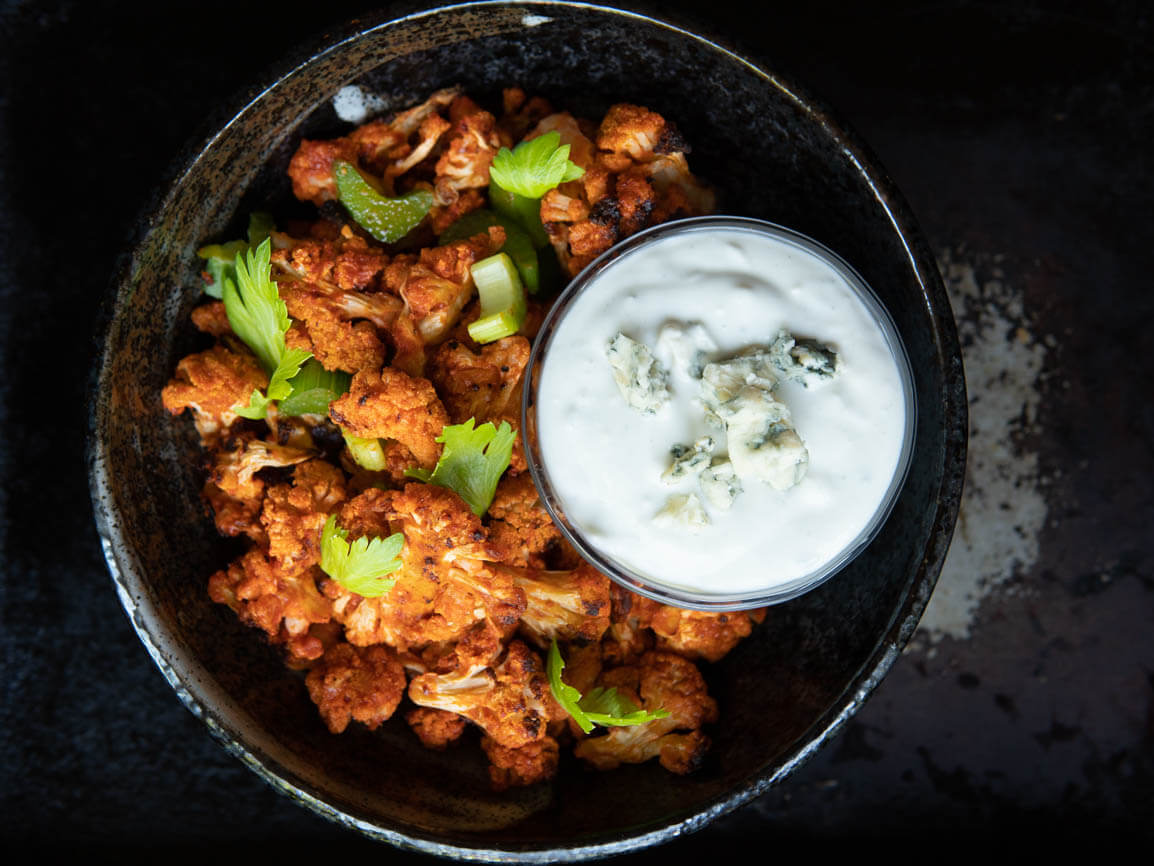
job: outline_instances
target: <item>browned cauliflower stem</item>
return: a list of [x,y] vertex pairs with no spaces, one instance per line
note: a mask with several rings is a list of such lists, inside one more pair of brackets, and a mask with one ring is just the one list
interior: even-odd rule
[[[518,437],[512,461],[485,519],[478,518],[453,491],[408,479],[406,468],[434,468],[443,448],[436,440],[444,425],[473,419],[518,426],[522,384],[534,330],[546,310],[533,300],[523,333],[478,347],[463,327],[479,314],[469,266],[499,249],[505,238],[501,227],[440,247],[433,236],[485,202],[489,165],[500,147],[556,130],[585,175],[548,193],[541,202],[541,219],[564,271],[570,275],[621,238],[666,219],[710,212],[713,194],[688,171],[687,146],[672,123],[640,105],[613,105],[598,124],[575,117],[513,87],[505,92],[500,115],[484,110],[457,89],[441,90],[424,103],[386,120],[374,120],[337,139],[301,142],[288,170],[296,197],[320,206],[337,198],[332,161],[350,160],[392,194],[423,186],[435,193],[430,218],[403,252],[380,245],[353,223],[331,217],[285,225],[273,235],[272,273],[293,322],[285,340],[312,353],[325,368],[352,374],[351,390],[331,404],[329,415],[246,421],[234,411],[269,380],[251,352],[233,335],[221,302],[209,301],[192,312],[195,327],[216,342],[181,361],[161,400],[174,416],[189,410],[206,453],[205,499],[222,534],[246,538],[247,551],[208,579],[209,594],[283,650],[287,665],[307,671],[304,684],[333,734],[356,722],[374,729],[398,712],[428,748],[444,749],[476,727],[496,790],[540,782],[555,774],[562,746],[598,770],[654,758],[675,774],[698,767],[710,743],[703,726],[717,721],[718,708],[694,662],[719,660],[763,618],[763,611],[711,615],[664,606],[621,589],[581,560],[562,538],[538,500]],[[321,529],[331,513],[353,538],[403,533],[402,565],[393,588],[384,596],[366,599],[333,582],[319,567]],[[554,639],[567,659],[566,680],[582,691],[613,685],[646,709],[666,709],[670,716],[644,725],[583,734],[551,696],[543,658]],[[381,440],[387,466],[372,473],[333,451],[342,434]]]

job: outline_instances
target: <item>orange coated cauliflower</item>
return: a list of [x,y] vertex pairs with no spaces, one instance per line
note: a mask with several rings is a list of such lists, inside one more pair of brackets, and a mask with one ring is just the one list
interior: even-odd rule
[[337,508],[347,497],[344,475],[339,469],[322,460],[312,460],[295,467],[292,484],[275,485],[266,492],[261,519],[269,540],[269,554],[288,570],[306,568],[319,563],[321,531],[328,514]]
[[529,473],[521,473],[516,475],[507,474],[498,485],[493,500],[488,509],[488,528],[489,540],[502,562],[512,565],[540,568],[545,567],[546,556],[561,545],[560,531],[540,502],[538,491]]
[[258,541],[268,540],[259,520],[266,484],[256,473],[265,468],[292,466],[311,459],[313,455],[308,451],[281,445],[256,438],[251,434],[244,434],[224,443],[214,456],[212,467],[202,493],[213,509],[215,523],[222,534],[231,536],[246,534]]
[[442,750],[461,736],[467,728],[468,722],[465,718],[453,712],[423,707],[416,707],[406,713],[405,720],[426,748]]
[[330,416],[347,434],[362,438],[396,439],[411,451],[421,467],[432,470],[441,454],[441,445],[435,441],[449,421],[445,408],[428,380],[413,377],[392,368],[386,368],[378,372],[366,369],[354,374],[349,393],[330,404]]
[[330,731],[338,735],[354,720],[373,730],[393,714],[404,695],[406,687],[405,672],[393,651],[381,645],[360,648],[347,643],[339,643],[328,650],[316,665],[311,668],[306,678],[308,692]]
[[291,654],[304,658],[316,657],[319,643],[309,633],[309,625],[328,622],[332,616],[332,604],[318,591],[317,578],[322,575],[317,568],[294,570],[269,557],[260,548],[254,548],[209,579],[209,594],[213,601],[227,605],[234,610],[243,623],[262,629],[273,643],[285,643]]
[[384,642],[402,651],[434,642],[456,640],[485,615],[485,597],[467,589],[475,573],[483,569],[483,561],[494,557],[485,542],[485,532],[479,520],[454,491],[428,484],[411,483],[402,490],[367,490],[350,502],[338,519],[342,526],[350,529],[350,538],[354,538],[366,527],[373,527],[366,534],[384,535],[400,531],[405,536],[397,582],[386,595],[376,598],[363,598],[327,581],[324,592],[334,599],[334,616],[345,625],[349,642],[361,645]]
[[253,355],[233,352],[219,344],[210,349],[187,356],[178,363],[175,376],[162,391],[161,398],[165,409],[175,415],[191,408],[198,432],[203,442],[210,443],[237,419],[236,408],[248,405],[253,390],[267,388],[268,378]]
[[688,610],[662,605],[650,615],[649,626],[656,635],[659,648],[672,651],[687,657],[712,662],[718,661],[731,651],[739,642],[750,634],[754,625],[764,620],[765,609],[723,612]]
[[496,743],[507,748],[516,748],[545,739],[548,721],[560,711],[552,697],[542,660],[521,641],[514,640],[509,643],[504,659],[493,667],[474,666],[447,674],[423,674],[413,679],[409,687],[409,697],[416,705],[455,712],[482,728]]
[[524,594],[526,604],[520,622],[521,632],[541,648],[547,648],[552,640],[591,642],[599,641],[610,623],[610,602],[609,579],[584,562],[572,571],[550,571],[493,564],[488,569],[494,573],[507,575]]
[[665,709],[669,716],[632,727],[614,727],[606,735],[589,737],[580,741],[575,748],[576,755],[599,769],[612,769],[623,763],[641,763],[656,757],[667,770],[682,775],[699,767],[709,746],[709,739],[700,729],[705,724],[716,721],[718,714],[716,701],[709,696],[702,675],[691,661],[672,653],[650,652],[641,657],[637,672],[639,705],[646,710]]
[[510,748],[502,745],[492,737],[482,736],[481,745],[489,760],[489,774],[493,790],[500,792],[512,787],[525,787],[551,778],[556,774],[559,762],[559,744],[553,737],[548,736],[516,748]]

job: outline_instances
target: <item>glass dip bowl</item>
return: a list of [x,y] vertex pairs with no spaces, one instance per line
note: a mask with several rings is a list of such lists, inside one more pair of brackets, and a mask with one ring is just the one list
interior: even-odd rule
[[[912,370],[894,322],[878,297],[850,265],[814,239],[773,223],[738,217],[702,217],[664,224],[632,236],[595,260],[578,275],[552,307],[534,344],[522,405],[527,462],[544,504],[567,539],[596,568],[633,591],[670,605],[716,611],[777,604],[811,590],[843,569],[877,537],[902,489],[912,458],[917,412]],[[619,332],[630,339],[615,345],[617,382],[607,349]],[[724,403],[705,384],[725,378]]]

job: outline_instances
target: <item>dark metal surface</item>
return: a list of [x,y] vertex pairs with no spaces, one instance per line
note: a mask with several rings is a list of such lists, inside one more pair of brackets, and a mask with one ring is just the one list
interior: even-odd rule
[[[1154,804],[1154,604],[1150,540],[1154,377],[1144,359],[1151,313],[1154,93],[1151,17],[1143,4],[889,4],[884,10],[820,2],[758,15],[712,6],[705,27],[805,82],[862,134],[903,191],[953,278],[974,409],[970,492],[936,617],[842,734],[784,785],[693,836],[626,860],[672,863],[746,843],[792,853],[803,844],[917,839],[925,851],[1010,837],[1037,845],[1086,838],[1107,847],[1129,837],[1149,836]],[[226,3],[26,3],[1,11],[0,334],[3,344],[0,528],[3,547],[0,731],[4,840],[111,853],[242,850],[265,855],[323,847],[407,860],[313,817],[268,788],[210,740],[152,666],[114,598],[91,523],[82,456],[84,368],[98,299],[153,180],[228,93],[261,76],[281,51],[357,14],[358,4],[234,8]],[[701,6],[664,4],[694,18]]]

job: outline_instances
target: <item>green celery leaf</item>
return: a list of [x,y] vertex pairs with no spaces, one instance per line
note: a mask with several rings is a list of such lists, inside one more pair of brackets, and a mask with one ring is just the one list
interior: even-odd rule
[[583,697],[577,689],[563,682],[561,675],[565,665],[556,641],[552,640],[547,660],[547,674],[554,697],[577,723],[584,733],[590,733],[594,725],[623,727],[642,724],[671,715],[667,710],[646,711],[639,708],[625,696],[618,693],[615,687],[608,688],[596,687]]
[[197,255],[205,261],[205,271],[208,277],[203,286],[204,293],[216,299],[222,298],[225,279],[236,281],[235,257],[259,246],[275,229],[275,224],[271,215],[265,212],[258,211],[250,214],[247,232],[247,241],[236,240],[221,244],[209,244],[197,250]]
[[223,295],[223,287],[226,280],[235,281],[235,260],[237,255],[248,250],[250,246],[243,241],[233,241],[223,244],[212,244],[197,249],[197,255],[205,261],[204,270],[208,277],[203,286],[204,294],[220,300]]
[[347,539],[349,533],[337,524],[335,516],[330,514],[322,531],[320,568],[346,590],[365,597],[378,597],[386,594],[395,585],[396,579],[386,577],[401,567],[399,556],[404,544],[403,533],[395,533],[385,538],[364,536],[355,540],[350,544]]
[[436,441],[444,444],[443,452],[433,471],[418,469],[407,469],[405,475],[454,490],[478,516],[483,516],[492,501],[499,479],[509,465],[516,433],[508,423],[503,421],[498,429],[490,421],[475,428],[475,419],[471,418],[462,424],[445,426]]
[[565,665],[556,641],[552,640],[547,659],[547,673],[553,695],[556,700],[577,723],[583,732],[587,734],[591,732],[594,725],[579,705],[581,694],[577,689],[564,683],[561,676]]
[[279,403],[279,413],[290,416],[309,414],[327,415],[330,403],[348,391],[351,383],[351,377],[347,372],[326,370],[315,358],[310,358],[301,368],[300,372],[290,380],[291,394]]
[[248,406],[235,406],[234,409],[238,415],[253,420],[259,420],[267,417],[267,411],[268,407],[272,401],[263,394],[257,389],[253,390]]
[[570,145],[560,145],[560,134],[555,130],[528,141],[521,141],[512,152],[507,148],[501,148],[490,166],[490,180],[505,190],[532,199],[539,199],[547,192],[562,183],[582,177],[585,171],[569,160]]
[[249,250],[243,257],[239,252],[235,258],[236,282],[226,279],[223,286],[223,298],[229,323],[235,333],[255,354],[269,375],[274,373],[285,351],[285,335],[291,324],[284,301],[280,298],[275,281],[271,277],[271,243],[267,238],[255,251]]
[[290,382],[299,372],[303,363],[312,358],[312,353],[301,349],[286,349],[271,377],[267,392],[268,398],[272,400],[282,400],[288,397],[292,393],[293,387]]
[[269,402],[289,397],[293,390],[290,380],[298,374],[303,363],[313,356],[302,349],[288,349],[284,336],[292,325],[284,301],[280,298],[276,283],[271,276],[271,241],[267,237],[254,251],[250,249],[244,255],[237,253],[235,260],[235,280],[223,278],[223,299],[228,320],[234,332],[254,353],[271,379],[265,396],[254,395],[248,406],[236,410],[245,417],[255,419],[266,417]]

